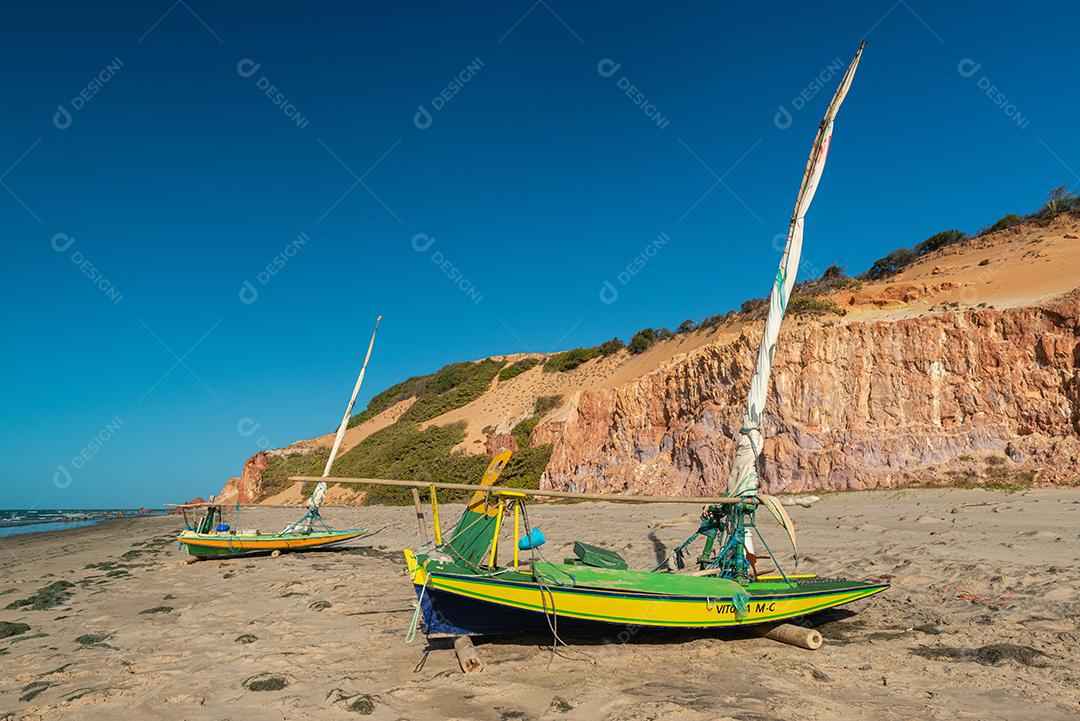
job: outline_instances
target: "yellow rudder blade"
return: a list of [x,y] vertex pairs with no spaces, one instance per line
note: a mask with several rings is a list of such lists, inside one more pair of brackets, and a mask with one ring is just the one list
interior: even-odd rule
[[[512,454],[511,450],[504,450],[493,457],[486,470],[479,485],[483,487],[489,487],[495,484],[506,466]],[[486,504],[488,493],[481,491],[476,491],[472,497],[467,507],[468,510],[477,511]],[[498,507],[490,507],[485,511],[490,517],[498,514]]]

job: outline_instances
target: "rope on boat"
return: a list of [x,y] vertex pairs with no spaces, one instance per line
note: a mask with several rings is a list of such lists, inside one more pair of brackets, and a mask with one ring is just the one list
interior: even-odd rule
[[796,584],[790,580],[772,551],[769,545],[765,540],[756,525],[756,521],[750,524],[757,536],[761,541],[775,566],[777,570],[790,588],[795,588]]
[[742,591],[741,591],[732,595],[732,604],[734,608],[736,617],[742,619],[748,615],[750,598],[749,595]]
[[[568,652],[559,652],[558,647],[561,645],[574,654],[578,660],[583,660],[594,666],[598,665],[597,661],[587,653],[574,650],[559,636],[557,627],[558,619],[554,594],[550,586],[544,583],[542,574],[537,573],[535,559],[537,555],[546,563],[550,563],[539,549],[534,547],[530,549],[530,560],[533,571],[533,576],[539,588],[545,620],[552,634],[553,640],[551,648],[552,658],[557,654],[564,658],[575,660]],[[522,520],[527,530],[531,531],[532,527],[527,515],[526,506],[521,504]],[[568,572],[573,584],[576,584],[576,579]],[[551,610],[547,607],[550,598]]]
[[414,611],[412,619],[406,633],[405,644],[413,644],[418,629],[422,613],[422,603],[430,577],[427,573],[425,567],[425,580],[417,600],[414,604]]

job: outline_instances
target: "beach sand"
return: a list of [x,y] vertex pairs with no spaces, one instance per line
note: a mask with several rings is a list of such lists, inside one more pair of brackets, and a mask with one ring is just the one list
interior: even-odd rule
[[[1080,492],[1036,489],[1017,493],[949,489],[831,494],[808,508],[792,508],[804,557],[799,571],[891,582],[888,592],[812,619],[827,640],[816,653],[739,633],[644,631],[576,639],[553,655],[548,637],[505,638],[476,644],[487,666],[482,674],[464,675],[444,642],[405,644],[415,595],[404,573],[401,547],[416,545],[416,523],[410,508],[325,509],[336,526],[383,529],[368,539],[337,550],[197,563],[183,567],[174,539],[182,524],[176,516],[108,522],[93,528],[4,539],[0,546],[0,621],[29,626],[1,626],[0,653],[0,719],[358,719],[741,719],[1074,719],[1080,716]],[[563,558],[578,539],[614,548],[640,569],[691,534],[700,509],[693,505],[581,504],[534,504],[530,518],[549,537],[548,558]],[[280,528],[297,513],[282,509],[244,510],[243,527]],[[49,608],[7,607],[51,585],[68,596]],[[284,689],[256,691],[269,675],[286,681]],[[778,528],[768,537],[784,545]]]

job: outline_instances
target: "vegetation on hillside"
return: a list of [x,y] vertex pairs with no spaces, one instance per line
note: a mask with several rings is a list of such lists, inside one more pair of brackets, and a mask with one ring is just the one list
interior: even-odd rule
[[644,328],[633,335],[630,342],[627,346],[628,351],[632,354],[639,354],[644,352],[659,340],[672,336],[670,331],[665,328],[658,329],[648,328]]
[[548,357],[544,365],[544,372],[568,372],[595,358],[610,356],[622,349],[625,345],[617,336],[597,346],[577,348],[554,354]]
[[541,476],[544,472],[551,457],[553,447],[550,443],[537,446],[520,447],[512,455],[498,482],[501,485],[517,488],[538,489]]
[[880,280],[896,274],[922,256],[942,248],[962,242],[971,238],[968,234],[958,230],[950,229],[936,234],[916,245],[914,249],[900,248],[874,262],[871,266],[861,277],[867,280]]
[[[833,302],[819,297],[832,293],[847,290],[858,290],[864,284],[858,279],[852,278],[846,274],[844,266],[833,265],[827,268],[821,276],[797,283],[794,287],[787,308],[787,313],[791,315],[821,315],[830,314],[845,315],[846,311]],[[768,309],[769,298],[754,298],[743,303],[738,314],[744,320],[757,320],[764,319]],[[732,316],[714,316],[702,322],[702,328],[720,324]]]
[[1004,216],[991,225],[987,226],[979,231],[976,237],[980,237],[987,234],[1007,229],[1020,224],[1024,222],[1024,218],[1017,214],[1011,213]]
[[402,420],[420,422],[434,418],[446,412],[463,406],[481,396],[489,387],[506,362],[486,359],[481,361],[458,363],[446,366],[432,375],[417,398],[416,402],[403,414]]
[[607,357],[612,355],[627,346],[619,337],[613,337],[613,338],[597,346],[601,356]]
[[598,347],[582,347],[554,354],[548,357],[543,368],[544,372],[568,372],[595,358],[600,355]]
[[416,402],[403,415],[402,420],[422,422],[469,403],[484,393],[506,362],[486,359],[478,362],[461,362],[448,365],[429,375],[412,377],[376,395],[369,403],[366,409],[350,418],[349,427],[353,427],[375,416],[401,401],[416,397]]
[[[423,430],[416,422],[400,421],[370,435],[336,460],[332,474],[336,476],[462,483],[475,483],[479,481],[488,462],[485,456],[456,452],[452,449],[466,438],[465,422],[444,426],[432,426]],[[383,486],[357,486],[366,492],[364,503],[399,505],[411,503],[411,491],[407,488]]]
[[[377,478],[474,484],[479,482],[489,461],[486,456],[469,454],[453,449],[466,438],[466,422],[421,429],[419,422],[404,417],[393,424],[372,434],[336,459],[330,481],[335,477]],[[562,404],[562,396],[540,396],[535,400],[533,415],[516,426],[512,432],[520,444],[500,478],[500,484],[524,488],[537,488],[552,451],[552,445],[531,446],[529,435],[542,416]],[[289,476],[321,474],[328,455],[328,449],[320,449],[311,455],[272,456],[263,475],[264,499],[289,487]],[[465,387],[496,372],[488,368],[455,369],[435,381],[429,381],[420,397],[445,398],[447,392]],[[383,486],[356,486],[365,491],[364,504],[399,505],[411,503],[411,491],[407,488]],[[442,494],[445,501],[462,500],[467,492]]]
[[534,413],[538,415],[542,416],[561,405],[563,399],[563,395],[549,395],[538,397],[534,403]]
[[[936,234],[916,245],[914,249],[900,248],[874,262],[868,270],[860,277],[869,280],[879,280],[893,276],[921,257],[941,248],[971,239],[968,234],[958,230],[947,230]],[[1006,229],[1027,221],[1046,222],[1062,214],[1069,212],[1080,213],[1080,200],[1075,193],[1067,189],[1064,184],[1049,191],[1047,200],[1038,211],[1024,216],[1009,214],[1004,216],[994,223],[980,230],[975,237]]]
[[353,427],[370,419],[388,409],[399,402],[418,395],[422,390],[424,384],[430,376],[413,376],[375,395],[368,404],[364,411],[354,415],[350,419],[348,427]]
[[[263,495],[257,500],[262,500],[282,492],[293,484],[287,479],[293,476],[318,476],[322,474],[329,454],[329,448],[321,448],[310,454],[303,454],[297,453],[286,456],[269,456],[267,466],[262,475]],[[340,456],[335,462],[335,467],[340,461]],[[305,485],[303,490],[307,490],[309,486]]]
[[843,316],[847,312],[831,300],[807,295],[802,295],[798,296],[793,296],[790,300],[787,308],[787,312],[792,315],[821,315],[834,314]]
[[536,357],[527,357],[510,364],[506,366],[499,372],[498,377],[500,381],[507,381],[527,371],[541,363],[543,359]]
[[542,417],[562,403],[562,395],[540,396],[535,400],[533,415],[519,422],[511,431],[517,442],[518,446],[499,481],[500,485],[505,485],[521,488],[539,488],[539,480],[549,462],[553,447],[550,443],[532,447],[530,435]]

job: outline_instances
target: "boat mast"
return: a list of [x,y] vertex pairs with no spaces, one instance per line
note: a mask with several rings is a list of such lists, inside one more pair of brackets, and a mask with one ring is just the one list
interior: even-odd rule
[[805,217],[817,189],[824,167],[831,139],[834,119],[849,89],[866,42],[864,39],[847,69],[828,107],[812,146],[790,222],[786,243],[770,296],[763,337],[758,352],[736,448],[726,487],[726,496],[751,497],[756,496],[760,484],[759,461],[763,444],[761,425],[768,389],[768,384],[782,320],[795,283],[801,254]]
[[382,316],[380,315],[377,319],[362,366],[350,399],[341,422],[338,428],[331,451],[322,474],[323,478],[329,477],[330,471],[340,447],[352,413],[353,408],[364,378],[367,366],[371,356],[376,335]]

